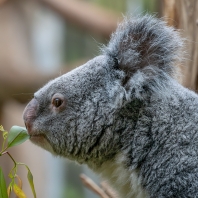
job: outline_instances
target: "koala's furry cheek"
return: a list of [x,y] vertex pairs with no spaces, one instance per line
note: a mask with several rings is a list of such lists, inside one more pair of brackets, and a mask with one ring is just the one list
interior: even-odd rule
[[31,136],[30,141],[36,145],[48,151],[54,155],[58,155],[54,152],[54,150],[46,138],[42,135],[38,135],[36,136]]

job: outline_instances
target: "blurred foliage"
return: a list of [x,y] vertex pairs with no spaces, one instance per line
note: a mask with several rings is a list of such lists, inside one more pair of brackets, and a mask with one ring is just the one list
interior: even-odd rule
[[[104,38],[92,36],[92,35],[79,29],[76,27],[69,24],[67,24],[66,38],[65,47],[66,45],[65,52],[65,61],[66,63],[70,63],[74,62],[79,59],[89,59],[99,54],[99,47],[102,42],[103,44],[107,42]],[[84,1],[88,1],[105,8],[110,9],[114,11],[125,13],[126,9],[126,0],[121,0],[123,1],[117,0],[86,0]]]
[[63,195],[62,198],[66,198],[64,197],[69,198],[79,198],[77,197],[81,198],[85,198],[84,195],[84,193],[80,192],[76,187],[76,185],[74,185],[68,184],[67,187],[66,186],[64,193],[63,191]]
[[89,1],[98,5],[102,7],[104,7],[108,9],[116,11],[120,13],[120,12],[125,13],[127,8],[126,7],[126,0],[86,0]]
[[97,42],[93,37],[93,36],[76,27],[69,24],[67,24],[66,40],[65,47],[66,45],[65,52],[65,62],[67,63],[71,63],[76,61],[77,60],[85,59],[89,59],[99,54],[99,47],[98,49],[99,43],[104,43],[105,41],[101,38],[97,38]]
[[159,12],[159,5],[160,1],[158,0],[143,0],[143,10],[144,10],[150,13],[155,13]]

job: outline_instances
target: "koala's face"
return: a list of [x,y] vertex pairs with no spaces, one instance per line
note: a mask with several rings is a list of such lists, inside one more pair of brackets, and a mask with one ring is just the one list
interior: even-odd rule
[[82,158],[84,161],[88,160],[92,156],[99,157],[100,153],[104,155],[111,155],[110,149],[113,145],[110,140],[115,139],[114,135],[106,132],[109,126],[113,126],[113,115],[121,102],[124,92],[123,88],[120,85],[121,77],[124,73],[122,71],[114,69],[114,60],[107,56],[103,55],[104,56],[99,56],[70,72],[51,81],[46,85],[34,94],[34,97],[27,106],[24,112],[24,120],[30,136],[30,140],[34,143],[55,154],[63,156],[81,161]]

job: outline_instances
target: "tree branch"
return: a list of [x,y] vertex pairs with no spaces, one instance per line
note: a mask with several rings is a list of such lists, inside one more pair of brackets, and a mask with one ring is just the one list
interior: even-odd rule
[[102,198],[109,198],[109,196],[107,196],[103,190],[96,184],[95,183],[95,182],[85,175],[83,174],[81,174],[80,177],[84,185],[91,190],[96,194],[100,196]]

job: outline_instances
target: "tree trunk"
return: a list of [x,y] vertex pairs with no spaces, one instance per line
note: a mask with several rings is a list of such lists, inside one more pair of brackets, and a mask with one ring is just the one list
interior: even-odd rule
[[169,25],[173,26],[176,28],[180,29],[182,36],[186,40],[185,45],[186,56],[184,62],[184,67],[182,67],[183,80],[182,81],[183,85],[187,87],[196,91],[198,90],[198,43],[197,45],[198,39],[198,1],[196,0],[163,0],[163,8],[162,6],[163,13]]

